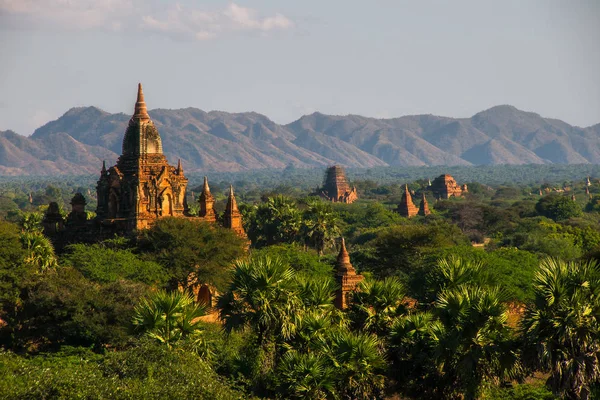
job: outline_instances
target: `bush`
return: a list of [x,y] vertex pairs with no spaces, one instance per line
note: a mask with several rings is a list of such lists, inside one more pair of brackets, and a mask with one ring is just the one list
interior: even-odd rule
[[558,399],[548,389],[542,386],[538,386],[527,384],[521,384],[510,388],[493,388],[488,391],[488,393],[483,397],[488,400],[551,400]]
[[163,347],[150,344],[144,344],[126,351],[109,353],[105,356],[93,355],[88,352],[79,350],[51,355],[44,355],[28,358],[19,356],[9,352],[0,352],[0,392],[4,398],[39,399],[69,399],[74,398],[97,399],[164,399],[169,398],[218,400],[223,399],[240,399],[249,398],[242,393],[231,388],[230,384],[216,374],[207,363],[195,354],[179,351],[170,351]]

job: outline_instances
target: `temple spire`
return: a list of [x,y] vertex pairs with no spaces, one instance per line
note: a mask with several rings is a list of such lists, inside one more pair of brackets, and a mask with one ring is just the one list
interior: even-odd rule
[[421,201],[418,213],[418,215],[425,216],[430,214],[431,213],[429,209],[427,200],[424,191],[422,194],[422,201]]
[[341,241],[340,252],[337,258],[337,265],[336,280],[339,288],[336,291],[334,305],[340,309],[344,309],[348,307],[349,298],[348,294],[356,290],[359,282],[363,280],[363,276],[357,274],[351,263],[349,254],[346,247],[344,238],[342,236]]
[[350,261],[350,257],[345,244],[345,240],[342,236],[341,241],[340,252],[337,258],[337,265],[338,269],[337,274],[340,275],[355,275],[356,273]]
[[245,238],[247,237],[242,223],[242,216],[238,208],[236,200],[234,194],[232,185],[230,185],[230,191],[227,203],[225,212],[223,218],[223,223],[224,227],[231,229],[239,236]]
[[198,199],[200,208],[199,216],[207,221],[212,222],[216,221],[216,215],[214,209],[214,198],[211,193],[210,190],[207,177],[205,175],[203,189]]
[[144,96],[143,92],[142,85],[140,82],[138,85],[137,101],[136,101],[134,113],[133,118],[143,119],[144,120],[149,120],[150,118],[147,112],[147,109],[146,104],[144,100]]
[[233,187],[234,186],[230,185],[230,188],[228,200],[226,208],[226,213],[230,214],[234,212],[238,212],[239,210],[238,209],[237,202],[235,198]]
[[406,183],[405,189],[397,208],[397,212],[401,215],[405,217],[410,218],[418,214],[418,208],[413,204],[412,197],[407,185]]
[[181,159],[178,159],[178,161],[177,170],[176,170],[178,175],[182,175],[183,174],[183,170],[182,166]]
[[101,172],[102,176],[103,175],[107,173],[106,165],[106,161],[104,159],[103,162]]

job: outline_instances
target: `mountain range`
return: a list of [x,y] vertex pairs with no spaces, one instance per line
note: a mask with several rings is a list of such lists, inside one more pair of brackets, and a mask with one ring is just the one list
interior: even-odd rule
[[[180,158],[185,171],[234,171],[269,168],[276,169],[292,165],[300,169],[338,164],[350,167],[526,164],[600,164],[600,124],[585,128],[576,127],[556,119],[544,118],[535,113],[522,111],[512,106],[502,105],[480,112],[469,118],[453,118],[430,115],[407,116],[389,119],[370,118],[356,115],[336,116],[313,113],[286,125],[280,125],[255,112],[231,113],[216,111],[207,112],[193,108],[172,110],[156,109],[149,112],[162,137],[164,153],[173,166]],[[121,152],[122,139],[130,116],[121,113],[111,114],[94,107],[80,107],[71,109],[58,119],[45,124],[28,137],[9,131],[0,131],[0,175],[49,175],[98,173],[104,159],[112,166]]]

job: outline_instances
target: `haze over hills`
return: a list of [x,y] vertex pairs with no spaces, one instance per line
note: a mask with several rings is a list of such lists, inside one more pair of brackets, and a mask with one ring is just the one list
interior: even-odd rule
[[[173,110],[157,109],[149,112],[162,137],[164,152],[172,165],[180,158],[186,171],[236,171],[269,168],[284,168],[289,165],[304,168],[341,164],[349,167],[526,164],[558,163],[563,164],[600,164],[600,124],[585,128],[574,127],[560,120],[544,118],[534,113],[522,111],[504,104],[483,111],[470,118],[459,119],[429,115],[407,116],[389,119],[377,119],[354,115],[336,116],[313,113],[286,125],[279,125],[257,112],[231,113],[216,111],[207,112],[193,108]],[[58,119],[38,128],[29,138],[10,131],[0,131],[0,175],[45,175],[98,173],[103,159],[112,166],[121,152],[121,142],[130,116],[121,113],[111,114],[94,107],[72,108]]]

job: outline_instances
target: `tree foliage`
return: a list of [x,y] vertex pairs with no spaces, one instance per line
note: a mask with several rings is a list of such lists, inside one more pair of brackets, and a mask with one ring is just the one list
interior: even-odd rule
[[206,222],[180,218],[169,217],[160,219],[149,229],[144,231],[138,247],[148,260],[155,261],[165,268],[170,284],[170,288],[174,289],[181,285],[187,287],[189,275],[193,272],[200,282],[213,284],[218,288],[223,288],[230,274],[233,261],[242,256],[246,250],[244,240],[236,235],[233,231],[210,224]]
[[196,335],[201,340],[199,336],[201,325],[199,318],[206,315],[206,306],[201,304],[196,303],[192,295],[181,291],[174,291],[170,292],[162,291],[158,291],[143,299],[136,306],[134,311],[133,324],[137,331],[148,337],[153,339],[169,347],[173,346],[177,342],[188,337]]
[[61,264],[71,266],[78,270],[88,279],[95,282],[106,283],[125,279],[152,285],[162,285],[168,278],[167,272],[156,262],[143,260],[137,255],[130,250],[112,249],[106,244],[95,244],[91,245],[81,244],[74,244],[67,247],[66,252],[61,258]]
[[595,262],[565,262],[554,259],[544,259],[534,280],[535,302],[526,309],[522,322],[523,335],[530,348],[531,357],[526,360],[537,367],[547,369],[551,372],[550,383],[555,393],[570,399],[589,398],[591,384],[600,381],[600,269]]
[[581,207],[567,196],[553,195],[549,195],[541,198],[537,203],[535,207],[536,211],[541,215],[552,219],[556,221],[565,220],[574,217],[580,216],[582,213]]

